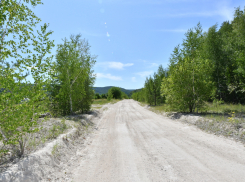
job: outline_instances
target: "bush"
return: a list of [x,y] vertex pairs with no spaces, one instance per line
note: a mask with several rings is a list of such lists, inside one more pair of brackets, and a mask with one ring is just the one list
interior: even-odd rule
[[96,93],[95,95],[95,99],[101,99],[102,97],[101,98],[100,94]]
[[126,93],[122,92],[122,98],[125,99],[129,99],[128,95]]
[[108,96],[107,99],[109,98],[109,100],[113,98],[116,99],[122,99],[122,97],[123,93],[119,87],[113,87],[111,88],[110,88],[108,92]]

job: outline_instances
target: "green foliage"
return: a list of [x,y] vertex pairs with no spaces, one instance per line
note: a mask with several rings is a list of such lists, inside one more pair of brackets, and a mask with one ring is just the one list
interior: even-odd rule
[[103,96],[99,96],[101,95],[97,93],[95,95],[95,99],[101,99],[102,97]]
[[179,111],[185,111],[194,112],[195,108],[199,108],[203,105],[203,101],[209,99],[214,88],[211,79],[212,65],[209,60],[204,60],[196,59],[191,61],[187,58],[185,58],[172,67],[171,66],[169,72],[170,76],[163,79],[162,86],[162,92],[164,96],[165,94],[166,99],[166,103],[170,105],[171,109]]
[[221,54],[220,65],[222,69],[221,72],[223,75],[220,79],[221,85],[220,87],[224,89],[221,93],[221,96],[224,101],[234,102],[238,103],[240,102],[244,103],[245,101],[244,93],[245,89],[245,63],[244,65],[245,59],[245,42],[244,44],[245,36],[245,29],[244,31],[245,23],[245,11],[242,11],[239,6],[235,11],[233,21],[229,22],[224,22],[218,32],[219,33],[220,41]]
[[138,90],[137,90],[133,92],[131,98],[137,101],[142,102],[146,102],[146,99],[145,88],[143,88]]
[[108,91],[108,93],[107,100],[110,101],[112,101],[110,100],[114,97],[113,96],[112,92]]
[[107,94],[101,94],[101,98],[103,99],[107,99]]
[[[104,87],[93,87],[93,88],[95,92],[95,93],[99,93],[100,95],[105,94],[107,94],[110,88],[114,87],[112,86],[108,86]],[[126,93],[129,97],[130,95],[130,94],[133,90],[132,89],[128,89],[120,88],[122,92]]]
[[[94,83],[95,79],[92,68],[95,63],[95,57],[90,55],[88,41],[80,39],[81,35],[71,36],[69,41],[65,39],[63,44],[58,45],[58,48],[55,62],[51,61],[54,56],[49,56],[54,43],[48,39],[52,32],[47,30],[49,25],[38,26],[41,21],[31,10],[30,6],[34,7],[41,3],[41,0],[25,0],[21,1],[11,0],[1,0],[0,13],[0,104],[0,141],[3,142],[4,146],[20,157],[24,154],[27,134],[37,132],[39,127],[37,121],[40,115],[50,111],[57,115],[62,114],[69,114],[79,110],[86,112],[90,109],[94,94],[92,87]],[[50,133],[50,137],[55,137],[67,128],[66,124],[62,121],[60,126],[54,126]],[[33,85],[25,78],[30,74],[34,80]],[[4,148],[1,152],[8,152]]]
[[168,77],[163,79],[161,91],[166,98],[166,103],[169,104],[171,109],[179,111],[185,111],[194,112],[196,108],[198,109],[202,107],[204,102],[213,96],[214,90],[215,92],[214,85],[212,80],[213,66],[212,61],[208,59],[203,59],[202,53],[203,45],[203,38],[202,29],[199,23],[194,29],[190,29],[185,35],[186,37],[182,44],[183,48],[177,47],[174,52],[170,61]]
[[108,94],[107,100],[109,97],[109,100],[113,98],[116,99],[122,99],[122,92],[120,88],[118,87],[113,87],[109,89]]
[[[41,21],[29,8],[30,4],[35,7],[42,2],[39,0],[23,1],[22,3],[12,0],[1,0],[0,19],[0,35],[0,88],[4,88],[0,95],[0,139],[4,144],[12,147],[19,157],[24,153],[25,142],[24,137],[26,133],[30,133],[38,131],[33,127],[37,125],[37,120],[40,114],[47,111],[47,107],[48,101],[46,95],[46,89],[45,85],[48,85],[49,79],[46,74],[50,67],[50,61],[52,57],[47,57],[51,49],[54,46],[53,41],[49,41],[49,35],[53,32],[47,32],[48,25],[44,24],[39,30],[34,28],[38,27],[38,23]],[[30,84],[26,79],[27,73],[31,74],[34,80],[34,84]],[[10,62],[10,60],[16,60],[14,61]]]
[[120,90],[122,89],[118,87],[111,87],[108,91],[108,92],[107,96],[102,94],[104,98],[106,97],[108,101],[111,101],[111,99],[127,99],[129,98],[127,94]]
[[167,71],[163,69],[162,65],[160,65],[157,72],[155,73],[154,73],[153,77],[149,76],[149,78],[146,78],[144,88],[139,91],[137,91],[133,92],[131,97],[135,100],[142,102],[146,102],[151,105],[155,105],[164,103],[165,101],[165,100],[164,96],[162,96],[160,91],[161,89],[161,84],[162,80],[166,75],[167,77]]
[[[134,92],[131,97],[136,100],[144,100],[151,105],[159,103],[164,103],[164,99],[168,103],[171,109],[179,111],[185,111],[194,112],[194,111],[202,108],[204,101],[209,101],[214,100],[216,106],[223,102],[241,103],[245,103],[244,91],[245,93],[245,19],[245,10],[241,10],[239,6],[235,11],[234,18],[231,22],[227,21],[223,22],[219,30],[216,25],[210,27],[208,31],[203,33],[200,23],[198,23],[196,27],[187,31],[185,35],[187,37],[183,40],[182,44],[175,47],[170,59],[170,64],[162,79],[164,80],[157,81],[160,74],[155,72],[153,76],[148,77],[145,82],[144,91]],[[161,99],[157,99],[159,92],[159,82],[162,86],[161,91],[163,97]]]
[[50,91],[53,99],[54,107],[54,111],[59,113],[63,115],[71,114],[77,111],[87,112],[90,108],[94,97],[94,92],[92,88],[94,83],[95,79],[92,68],[95,63],[95,57],[91,56],[89,52],[89,44],[85,39],[81,40],[81,35],[74,36],[72,35],[69,41],[66,39],[64,39],[63,44],[59,44],[57,49],[56,60],[53,64],[52,80],[52,84],[50,86]]
[[128,95],[126,93],[122,92],[122,99],[129,99]]

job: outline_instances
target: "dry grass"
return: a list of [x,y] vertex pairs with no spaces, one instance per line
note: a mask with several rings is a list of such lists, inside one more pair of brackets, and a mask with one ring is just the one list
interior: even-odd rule
[[118,102],[119,101],[121,100],[117,99],[113,99],[110,101],[109,101],[106,99],[97,99],[93,100],[93,105],[104,105],[109,103],[113,104]]
[[[186,113],[170,112],[167,104],[159,106],[149,106],[149,110],[159,114],[163,114],[174,119],[178,119],[183,122],[194,125],[203,130],[207,132],[212,133],[216,135],[221,135],[227,137],[232,138],[238,141],[245,143],[245,106],[240,104],[222,104],[210,103],[206,103],[205,107],[197,113]],[[193,121],[192,117],[198,117],[198,120]],[[146,103],[142,103],[143,106]]]
[[228,103],[224,104],[210,103],[205,103],[205,104],[204,108],[200,110],[200,112],[209,113],[213,113],[226,114],[230,114],[231,112],[235,112],[237,116],[237,114],[238,114],[242,115],[240,114],[245,114],[245,105],[239,104],[226,104]]
[[[38,120],[39,124],[38,126],[39,130],[38,132],[27,134],[24,139],[26,143],[25,148],[24,157],[31,153],[32,153],[42,148],[49,142],[54,140],[61,134],[66,133],[69,129],[74,128],[78,129],[77,130],[73,137],[74,138],[80,137],[82,135],[89,132],[90,128],[92,128],[93,124],[92,122],[88,120],[82,115],[75,115],[73,116],[68,116],[65,118],[54,118],[40,119]],[[10,152],[6,153],[2,153],[2,155],[0,155],[0,172],[2,172],[19,160],[14,151],[7,148]],[[57,150],[58,152],[58,146],[55,145],[52,151],[53,156],[54,155],[58,155]],[[5,149],[6,145],[5,147],[1,142],[0,144],[0,149]]]

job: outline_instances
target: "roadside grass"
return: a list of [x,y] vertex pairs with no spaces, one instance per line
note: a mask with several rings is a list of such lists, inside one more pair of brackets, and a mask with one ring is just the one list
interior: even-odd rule
[[206,102],[204,108],[199,111],[209,113],[214,113],[231,114],[229,113],[234,112],[237,114],[235,115],[240,115],[240,116],[244,114],[245,114],[245,105],[239,104],[230,104],[228,103],[222,104]]
[[[23,138],[23,140],[25,144],[24,152],[24,156],[23,157],[45,146],[46,143],[55,139],[61,134],[62,134],[72,127],[71,123],[64,118],[60,119],[56,118],[40,118],[38,121],[38,131],[34,133],[26,134]],[[11,164],[9,162],[13,161],[17,158],[16,151],[11,148],[11,147],[3,145],[4,144],[0,143],[0,149],[10,151],[7,153],[2,153],[2,155],[0,155],[0,172],[2,172],[6,166]]]
[[26,154],[34,151],[41,147],[43,147],[46,142],[55,139],[61,134],[62,134],[68,130],[68,129],[72,128],[71,124],[66,121],[65,118],[59,119],[53,119],[55,118],[47,120],[46,120],[41,123],[40,126],[39,131],[28,136],[26,147]]
[[53,147],[51,153],[52,155],[56,157],[59,156],[58,149],[59,145],[56,143]]
[[92,109],[98,110],[102,108],[102,107],[95,106],[97,107],[92,107]]
[[[71,135],[63,137],[63,140],[68,141],[68,140],[74,143],[75,140],[81,136],[85,135],[92,130],[93,123],[88,119],[81,114],[79,115],[75,115],[57,118],[40,118],[38,121],[38,126],[39,130],[35,133],[27,134],[24,139],[25,143],[25,149],[23,157],[38,150],[46,145],[46,143],[54,140],[60,135],[66,132],[72,128],[76,128],[76,132]],[[10,166],[14,163],[19,160],[15,153],[11,148],[7,148],[0,142],[0,150],[7,150],[10,152],[4,153],[0,153],[0,173],[3,172]],[[54,157],[59,157],[59,145],[54,145],[51,152]]]
[[111,101],[109,101],[106,99],[94,99],[93,102],[93,104],[100,105],[108,104],[109,103],[114,104],[122,100],[116,99],[111,99]]
[[150,106],[150,107],[153,111],[160,112],[170,112],[169,106],[166,104],[161,104],[163,105]]
[[[207,132],[212,133],[216,135],[221,135],[227,137],[229,137],[242,142],[245,143],[245,105],[239,104],[231,104],[225,103],[221,104],[213,103],[205,103],[204,108],[195,113],[182,113],[171,111],[170,110],[167,104],[163,104],[158,106],[148,106],[148,109],[158,114],[162,114],[173,119],[179,119],[184,122],[189,124],[194,125],[203,130]],[[195,120],[192,119],[193,115],[194,117],[198,116],[199,119]],[[146,105],[146,103],[141,103],[141,105]]]

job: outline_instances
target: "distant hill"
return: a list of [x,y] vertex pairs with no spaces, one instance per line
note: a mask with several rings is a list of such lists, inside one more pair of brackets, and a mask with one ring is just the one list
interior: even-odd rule
[[[104,94],[108,93],[108,90],[112,87],[114,86],[107,86],[105,87],[93,87],[93,88],[95,91],[95,93]],[[128,89],[120,88],[121,90],[122,91],[128,95],[131,94],[129,93],[133,91],[136,89]]]

